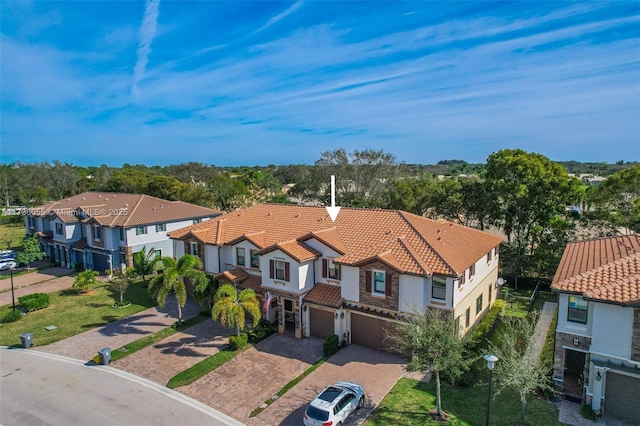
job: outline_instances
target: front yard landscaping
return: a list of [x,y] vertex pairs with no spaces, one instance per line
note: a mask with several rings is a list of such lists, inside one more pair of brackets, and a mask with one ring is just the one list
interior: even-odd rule
[[[398,425],[478,425],[485,424],[486,418],[487,394],[487,385],[482,385],[463,387],[454,387],[444,382],[441,387],[443,406],[443,410],[451,415],[450,422],[442,423],[432,421],[428,410],[435,409],[435,385],[434,381],[427,383],[402,377],[385,397],[363,425],[367,426]],[[517,424],[520,417],[520,403],[516,394],[505,392],[491,401],[491,425],[503,426]],[[555,405],[543,399],[531,397],[527,407],[526,425],[536,425],[545,426],[562,425],[558,421],[558,412]]]
[[[50,306],[44,309],[32,312],[16,322],[0,324],[0,345],[20,345],[20,335],[29,332],[33,333],[33,346],[43,346],[106,324],[155,306],[155,301],[148,295],[148,291],[139,283],[130,286],[124,298],[132,304],[126,308],[116,309],[112,308],[117,296],[109,288],[109,283],[104,283],[94,288],[96,292],[90,295],[78,295],[76,291],[69,289],[49,294],[50,298]],[[12,309],[11,305],[0,307],[0,318],[4,318],[7,313]],[[46,331],[45,326],[56,325],[56,330]]]
[[237,354],[243,350],[246,350],[253,346],[249,345],[238,351],[234,351],[230,349],[225,349],[220,351],[198,363],[187,369],[179,373],[168,381],[167,386],[172,389],[188,385],[203,377],[222,365],[234,358]]

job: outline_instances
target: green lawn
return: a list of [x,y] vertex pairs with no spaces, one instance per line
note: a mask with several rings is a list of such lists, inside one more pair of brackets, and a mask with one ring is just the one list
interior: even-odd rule
[[[435,380],[427,383],[405,378],[401,378],[395,385],[364,424],[370,426],[395,425],[484,425],[486,420],[487,394],[487,386],[472,386],[461,388],[455,388],[443,382],[441,389],[442,393],[441,397],[443,410],[451,415],[451,420],[447,423],[432,422],[428,411],[435,408]],[[500,426],[517,424],[520,417],[520,404],[516,393],[506,391],[491,401],[491,425]],[[551,403],[532,396],[528,401],[525,418],[527,425],[553,426],[562,424],[557,421],[558,413],[556,406]]]
[[[234,358],[239,353],[228,349],[223,349],[211,356],[181,372],[169,380],[166,386],[172,389],[190,384],[206,375],[220,366]],[[252,345],[248,345],[240,351],[248,349]]]
[[[109,289],[107,284],[103,284],[95,288],[95,294],[81,296],[71,289],[64,290],[50,294],[51,302],[49,307],[39,311],[32,312],[18,321],[13,323],[0,324],[0,345],[20,345],[19,335],[28,332],[33,332],[33,346],[41,346],[49,344],[136,313],[156,305],[155,301],[149,297],[147,289],[142,287],[142,283],[137,283],[130,286],[125,295],[125,299],[132,303],[128,308],[116,309],[111,307],[118,296]],[[11,304],[0,308],[0,318],[4,317],[11,308]],[[51,331],[45,331],[44,326],[55,325],[58,329]]]
[[3,250],[10,248],[15,250],[21,247],[21,242],[26,233],[25,227],[24,223],[15,223],[11,224],[4,224],[0,225],[0,249]]

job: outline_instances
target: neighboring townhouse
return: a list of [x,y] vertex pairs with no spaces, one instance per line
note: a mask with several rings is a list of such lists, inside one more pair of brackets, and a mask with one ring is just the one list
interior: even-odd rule
[[590,404],[595,411],[632,421],[640,422],[640,235],[626,235],[575,242],[567,245],[551,286],[552,290],[559,293],[558,324],[556,330],[554,365],[554,380],[567,398]]
[[179,201],[169,201],[145,195],[121,193],[87,192],[63,200],[50,202],[42,206],[26,209],[25,223],[28,234],[37,234],[42,250],[53,260],[68,268],[79,266],[101,272],[120,267],[122,263],[132,265],[131,254],[140,251],[145,245],[147,249],[155,248],[157,256],[174,256],[173,245],[166,233],[221,215],[219,211]]
[[342,208],[335,222],[331,221],[324,207],[269,204],[263,204],[236,211],[168,234],[175,242],[174,253],[178,256],[188,253],[200,256],[207,271],[223,282],[232,282],[239,289],[250,288],[256,291],[264,306],[268,299],[267,318],[278,325],[279,333],[291,329],[296,337],[315,336],[323,338],[336,334],[347,341],[379,349],[388,348],[390,342],[385,342],[385,331],[398,314],[428,307],[451,311],[462,330],[466,331],[476,323],[496,299],[500,237],[445,221],[437,221],[400,211],[373,209]]

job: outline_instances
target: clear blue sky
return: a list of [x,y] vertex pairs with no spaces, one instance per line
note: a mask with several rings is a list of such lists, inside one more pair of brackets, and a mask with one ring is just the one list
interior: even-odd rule
[[1,1],[1,162],[57,160],[83,165],[138,163],[162,165],[190,161],[227,165],[313,163],[325,149],[384,149],[407,163],[434,163],[445,158],[484,163],[489,154],[506,147],[542,153],[553,160],[603,161],[640,160],[640,3],[619,1],[606,3],[588,2],[279,2],[217,1],[193,2],[154,0],[145,2],[123,1]]

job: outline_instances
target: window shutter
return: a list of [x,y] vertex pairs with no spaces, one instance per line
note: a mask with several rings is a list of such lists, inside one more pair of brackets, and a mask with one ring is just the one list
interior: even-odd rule
[[289,282],[290,280],[290,263],[288,262],[286,262],[284,263],[285,267],[285,281]]
[[270,259],[270,278],[273,279],[275,275],[275,266],[273,258],[271,261]]
[[338,265],[338,275],[337,279],[340,280],[341,280],[341,265]]
[[385,295],[388,296],[392,296],[392,274],[388,273],[386,273],[385,276],[386,281],[385,286]]
[[328,260],[326,259],[322,259],[322,276],[323,278],[327,278],[328,268]]
[[373,272],[371,271],[365,271],[365,278],[366,276],[365,283],[365,291],[369,293],[371,293],[372,289],[372,276]]

